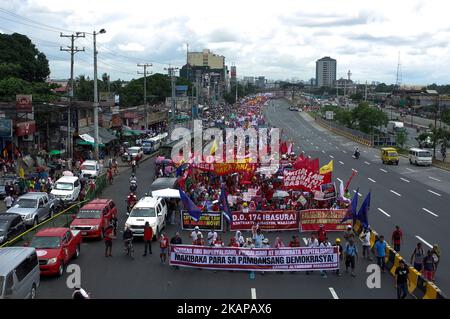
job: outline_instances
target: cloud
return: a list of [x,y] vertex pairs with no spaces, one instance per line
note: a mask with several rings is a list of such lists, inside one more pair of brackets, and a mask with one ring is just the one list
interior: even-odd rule
[[125,45],[121,44],[118,45],[118,48],[123,51],[134,51],[141,52],[145,50],[144,46],[138,43],[129,43]]

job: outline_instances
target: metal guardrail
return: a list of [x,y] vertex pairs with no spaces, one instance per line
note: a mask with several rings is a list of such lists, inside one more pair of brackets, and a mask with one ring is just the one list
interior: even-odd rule
[[336,133],[344,136],[358,143],[368,146],[373,146],[373,141],[371,136],[362,132],[347,128],[343,126],[336,123],[324,120],[316,115],[315,117],[315,121],[322,126]]

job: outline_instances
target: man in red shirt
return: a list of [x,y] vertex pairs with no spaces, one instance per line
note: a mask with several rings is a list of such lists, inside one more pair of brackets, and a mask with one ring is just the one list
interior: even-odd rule
[[325,241],[326,237],[327,237],[326,232],[324,228],[324,226],[322,223],[319,227],[319,230],[317,232],[318,240],[319,244]]
[[153,237],[153,230],[151,226],[150,228],[149,222],[146,222],[144,228],[144,243],[145,251],[143,255],[143,256],[147,256],[147,248],[149,248],[149,253],[152,254],[152,249],[151,244]]
[[105,251],[105,257],[111,257],[112,255],[112,242],[113,232],[113,228],[112,226],[108,226],[104,232]]
[[167,256],[168,251],[169,241],[168,237],[163,233],[160,238],[160,255],[161,263],[165,263]]
[[292,238],[292,239],[289,244],[289,247],[300,247],[300,243],[299,239],[297,235],[293,235]]
[[400,246],[403,240],[403,234],[398,225],[394,228],[396,228],[393,233],[392,236],[392,241],[394,248],[394,249],[396,252],[400,252]]

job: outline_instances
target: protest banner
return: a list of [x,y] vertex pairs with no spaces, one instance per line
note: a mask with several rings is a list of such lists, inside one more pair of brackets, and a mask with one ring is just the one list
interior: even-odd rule
[[283,185],[284,189],[291,190],[289,189],[298,190],[309,191],[320,190],[320,186],[324,181],[324,176],[318,173],[313,172],[313,171],[306,168],[302,168],[297,170],[291,171],[284,171],[283,174],[284,178],[283,181]]
[[335,183],[329,183],[325,184],[322,184],[321,187],[321,193],[322,191],[324,195],[323,199],[325,200],[332,199],[336,197],[336,188]]
[[264,271],[289,271],[334,270],[339,268],[338,247],[316,248],[299,247],[293,248],[266,248],[255,249],[227,247],[209,247],[186,245],[170,245],[170,252],[169,265],[176,266],[220,270]]
[[248,163],[244,162],[242,163],[203,163],[193,164],[193,169],[198,169],[202,171],[212,172],[219,176],[227,175],[233,173],[254,172],[257,166],[253,163]]
[[340,224],[341,220],[345,217],[347,213],[347,209],[311,209],[307,210],[300,210],[300,231],[315,231],[319,229],[319,225],[323,223],[325,231],[344,231],[347,225],[348,224]]
[[201,214],[199,220],[195,221],[189,214],[186,210],[183,210],[181,214],[181,224],[183,230],[193,230],[197,226],[202,230],[211,230],[222,231],[223,227],[223,214],[220,212],[205,212]]
[[298,213],[295,211],[277,210],[279,211],[258,211],[246,213],[239,211],[232,211],[232,217],[233,221],[231,225],[231,231],[240,230],[251,230],[254,222],[258,222],[259,226],[261,230],[269,231],[288,230],[294,230],[298,229]]

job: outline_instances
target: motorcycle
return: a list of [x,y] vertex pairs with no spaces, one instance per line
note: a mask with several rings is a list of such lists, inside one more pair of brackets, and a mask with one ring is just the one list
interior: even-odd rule
[[359,159],[360,155],[360,152],[355,152],[352,157],[355,159]]
[[137,201],[137,196],[132,193],[130,193],[127,198],[126,203],[127,201],[127,211],[129,214],[132,208],[133,208]]
[[130,182],[130,188],[129,186],[130,192],[135,193],[137,189],[137,182],[133,180],[131,181]]

